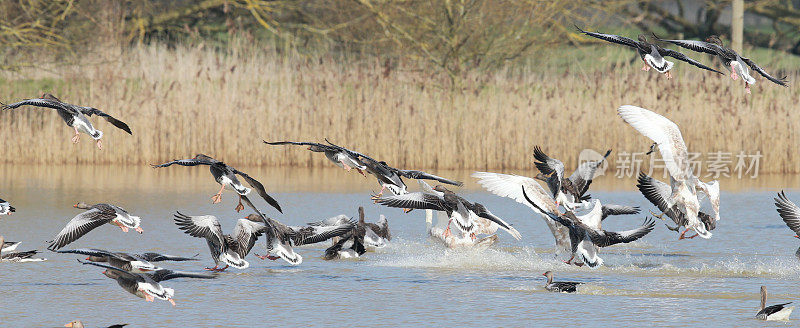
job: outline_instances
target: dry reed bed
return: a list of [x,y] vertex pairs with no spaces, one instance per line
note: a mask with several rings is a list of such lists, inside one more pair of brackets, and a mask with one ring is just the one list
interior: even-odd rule
[[[134,133],[132,137],[99,119],[96,124],[104,133],[104,150],[98,151],[86,135],[78,146],[70,143],[71,132],[54,112],[20,109],[0,113],[0,138],[4,139],[3,163],[53,163],[142,164],[192,156],[199,151],[237,165],[306,166],[329,165],[324,157],[299,148],[265,146],[260,140],[296,140],[321,141],[325,138],[404,168],[529,169],[534,144],[573,167],[581,148],[645,151],[651,143],[619,119],[615,109],[622,104],[633,104],[657,111],[679,124],[691,151],[762,152],[761,173],[800,173],[798,91],[796,84],[784,89],[759,77],[751,95],[745,97],[741,83],[679,64],[674,79],[668,80],[652,72],[639,72],[639,63],[593,73],[504,72],[491,77],[483,92],[449,93],[418,72],[394,71],[384,77],[381,64],[348,64],[326,59],[320,61],[278,56],[272,53],[233,51],[226,54],[197,48],[168,49],[159,45],[131,49],[119,59],[91,65],[55,68],[56,76],[66,81],[49,90],[36,90],[17,76],[0,85],[0,96],[3,102],[33,97],[50,90],[67,102],[92,105],[128,122]],[[47,70],[31,70],[21,74],[29,80],[52,76]],[[792,81],[799,81],[796,73],[788,77]],[[572,72],[586,72],[578,67]]]

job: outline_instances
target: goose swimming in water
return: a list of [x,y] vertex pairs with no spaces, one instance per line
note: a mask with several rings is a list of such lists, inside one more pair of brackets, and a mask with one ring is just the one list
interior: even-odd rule
[[630,47],[635,49],[644,63],[643,71],[648,71],[653,68],[660,73],[663,73],[669,80],[671,77],[671,70],[674,64],[663,57],[671,57],[688,63],[702,69],[722,74],[722,73],[698,62],[677,51],[663,48],[655,44],[648,42],[646,37],[640,34],[637,41],[633,40],[629,38],[616,35],[591,32],[585,31],[575,26],[581,33],[606,41]]
[[761,286],[760,290],[761,296],[760,311],[756,314],[756,318],[760,320],[771,321],[778,321],[787,320],[791,314],[795,306],[787,307],[785,306],[791,304],[791,302],[773,305],[766,307],[767,291],[765,286]]
[[[436,193],[417,192],[377,198],[376,203],[390,207],[410,209],[427,209],[446,212],[451,222],[455,222],[457,227],[462,231],[469,234],[474,240],[475,236],[475,225],[472,216],[476,216],[482,218],[492,221],[497,224],[517,240],[521,240],[521,235],[517,230],[500,218],[491,213],[486,207],[479,203],[470,202],[454,193],[441,185],[438,185],[432,189]],[[450,230],[450,223],[448,223],[445,235],[449,234]]]
[[0,199],[0,215],[11,215],[17,210],[12,206],[10,204],[10,203],[2,199]]
[[[678,225],[674,227],[667,226],[668,230],[679,232],[682,227],[687,227],[688,221],[685,214],[679,210],[677,204],[669,206],[667,202],[672,192],[671,187],[667,184],[651,177],[640,171],[638,178],[638,182],[637,187],[646,198],[662,212],[662,214],[656,214],[651,211],[654,216],[664,220],[664,215],[673,220]],[[698,210],[698,218],[703,224],[706,230],[710,231],[715,229],[716,225],[716,219],[710,215]],[[687,238],[683,233],[678,239],[691,239],[697,237],[697,234]],[[717,192],[718,194],[718,187],[716,187]]]
[[214,275],[190,272],[176,271],[160,268],[148,273],[132,273],[112,266],[94,262],[77,261],[85,265],[92,265],[104,268],[103,274],[109,278],[116,280],[119,285],[128,292],[149,302],[159,299],[168,301],[174,306],[176,305],[173,299],[175,291],[171,288],[163,287],[160,283],[167,280],[178,278],[190,278],[211,279],[217,277]]
[[[783,191],[778,194],[778,198],[773,198],[779,214],[787,226],[795,233],[794,237],[800,239],[800,207],[788,199]],[[800,249],[799,247],[795,253],[796,258],[800,259]]]
[[63,102],[51,94],[44,94],[41,98],[29,99],[7,105],[3,104],[1,109],[14,109],[26,105],[55,109],[68,126],[73,128],[75,132],[72,142],[78,144],[80,137],[79,131],[92,137],[96,142],[98,148],[102,149],[101,139],[103,135],[102,131],[95,129],[87,117],[88,116],[96,115],[104,118],[110,123],[116,127],[130,134],[133,134],[127,124],[95,108],[78,106]]
[[675,207],[675,211],[682,213],[686,218],[686,229],[681,234],[681,239],[689,229],[693,230],[701,237],[707,239],[712,237],[712,233],[707,229],[705,224],[699,219],[700,201],[698,193],[705,194],[711,203],[715,214],[714,220],[719,221],[719,182],[704,183],[694,176],[689,158],[688,150],[678,126],[673,122],[663,116],[643,108],[628,105],[624,105],[618,108],[618,113],[622,119],[643,135],[652,140],[660,153],[667,171],[670,177],[670,186],[671,194],[667,197],[665,207],[670,208]]
[[[25,251],[19,252],[11,252],[11,250],[15,249],[20,242],[15,242],[12,247],[5,247],[2,249],[0,249],[0,261],[7,262],[35,262],[47,260],[42,258],[37,258],[33,257],[39,252],[36,250]],[[6,245],[4,237],[0,234],[0,245]]]
[[105,262],[114,267],[133,273],[145,273],[160,269],[151,263],[153,262],[172,261],[197,261],[197,258],[192,258],[173,256],[150,252],[139,254],[132,254],[121,252],[115,252],[99,249],[73,249],[71,250],[58,250],[57,253],[66,253],[79,254],[89,256],[84,260],[95,262]]
[[730,76],[734,81],[740,76],[744,82],[746,94],[750,94],[750,85],[755,83],[755,78],[749,74],[749,69],[753,69],[761,75],[776,84],[786,87],[788,86],[785,76],[781,78],[776,78],[770,75],[750,59],[740,56],[737,52],[724,46],[720,38],[714,34],[705,40],[707,41],[685,40],[673,40],[661,39],[654,35],[657,40],[671,43],[684,48],[713,55],[721,60],[726,68],[732,72]]
[[271,145],[291,145],[308,146],[307,150],[314,152],[323,152],[328,159],[336,165],[349,172],[350,170],[355,169],[361,174],[366,177],[364,170],[366,170],[366,166],[359,160],[359,154],[342,147],[331,144],[323,144],[311,142],[300,142],[286,141],[274,142],[262,141],[265,143]]
[[73,242],[94,229],[104,224],[108,224],[117,226],[124,232],[128,232],[128,229],[134,229],[141,234],[144,230],[139,226],[141,221],[139,217],[130,215],[127,211],[120,207],[114,205],[102,203],[96,204],[91,206],[83,202],[79,202],[72,207],[86,210],[73,218],[68,223],[58,234],[51,243],[48,249],[55,251],[68,244]]
[[228,165],[223,162],[203,154],[197,154],[194,158],[178,160],[156,165],[150,165],[154,168],[168,167],[174,164],[186,166],[209,165],[211,173],[217,183],[221,185],[220,191],[211,198],[214,204],[221,202],[221,197],[223,190],[227,189],[235,191],[239,196],[239,202],[235,209],[238,212],[245,208],[242,204],[242,197],[250,193],[251,189],[243,186],[237,177],[237,175],[242,177],[250,186],[254,188],[261,197],[282,214],[282,210],[277,201],[268,195],[262,183],[247,174]]
[[577,286],[583,283],[579,282],[569,282],[553,281],[554,276],[551,271],[546,271],[543,275],[548,279],[544,287],[547,291],[553,292],[564,293],[573,293],[577,291]]
[[559,160],[550,157],[542,151],[540,147],[535,146],[534,151],[535,165],[540,172],[535,178],[546,182],[555,200],[557,205],[562,205],[571,210],[573,204],[590,199],[586,193],[594,178],[596,171],[610,154],[611,150],[607,151],[601,160],[582,162],[569,177],[564,177],[564,164]]

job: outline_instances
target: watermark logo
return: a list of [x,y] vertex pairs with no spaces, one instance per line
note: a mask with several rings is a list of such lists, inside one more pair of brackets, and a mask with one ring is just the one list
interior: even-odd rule
[[[748,177],[753,179],[758,177],[760,162],[763,155],[760,151],[749,152],[741,151],[737,153],[720,151],[705,153],[688,153],[688,166],[696,177],[716,179],[723,177],[728,178],[733,176],[739,178]],[[648,155],[644,152],[623,152],[616,153],[614,172],[617,178],[635,177],[642,169],[644,163],[648,163],[646,174],[652,177],[654,169],[663,169],[663,177],[667,176],[666,164],[658,152]]]
[[578,165],[582,165],[588,162],[595,162],[602,161],[602,163],[596,170],[594,176],[597,177],[605,175],[605,172],[609,165],[607,160],[604,160],[604,155],[592,149],[583,149],[579,154],[578,161]]

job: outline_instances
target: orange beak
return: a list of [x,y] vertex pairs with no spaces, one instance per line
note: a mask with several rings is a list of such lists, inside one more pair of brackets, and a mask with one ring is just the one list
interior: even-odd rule
[[73,323],[71,322],[66,324],[63,326],[71,328],[73,327]]
[[85,260],[89,261],[90,259],[90,257],[87,257]]
[[75,208],[77,208],[78,204],[76,204],[72,206]]
[[800,236],[796,235],[793,237],[800,239]]

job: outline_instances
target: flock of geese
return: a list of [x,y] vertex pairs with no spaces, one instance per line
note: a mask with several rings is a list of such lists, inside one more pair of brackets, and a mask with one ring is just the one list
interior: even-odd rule
[[[141,219],[115,204],[78,202],[74,207],[83,211],[70,220],[49,244],[48,249],[53,252],[86,256],[80,263],[101,268],[104,275],[115,281],[126,291],[148,301],[165,300],[174,305],[174,289],[163,286],[162,282],[177,278],[213,279],[228,268],[247,269],[250,263],[245,259],[262,235],[266,241],[264,255],[255,255],[262,260],[282,260],[291,265],[300,265],[304,259],[292,247],[333,240],[322,256],[326,260],[357,257],[368,251],[385,247],[391,239],[387,218],[381,216],[377,223],[366,222],[363,206],[358,208],[359,220],[340,215],[302,226],[288,226],[264,214],[249,198],[252,190],[273,209],[282,213],[280,203],[268,194],[263,184],[248,174],[210,156],[198,154],[192,158],[175,160],[151,166],[156,169],[174,166],[208,166],[212,177],[221,187],[211,198],[213,203],[219,203],[226,189],[238,195],[237,213],[249,207],[252,213],[237,221],[231,234],[224,234],[220,220],[211,215],[189,215],[175,211],[174,224],[189,236],[205,240],[215,265],[206,269],[214,273],[173,271],[153,264],[171,261],[199,261],[197,257],[185,257],[154,253],[133,254],[93,248],[61,249],[102,225],[113,225],[126,232],[132,229],[142,234]],[[587,193],[597,171],[612,151],[607,151],[601,159],[582,163],[567,177],[564,162],[549,156],[538,145],[532,154],[538,174],[534,177],[488,172],[476,172],[472,175],[483,188],[495,195],[512,199],[527,206],[542,218],[554,237],[557,253],[570,255],[565,264],[594,267],[604,265],[599,249],[621,243],[629,243],[644,237],[655,229],[655,219],[646,217],[641,226],[625,231],[606,231],[601,224],[608,216],[640,214],[640,207],[605,203]],[[284,141],[263,143],[273,146],[302,146],[313,152],[320,152],[341,169],[375,177],[382,189],[370,199],[383,206],[402,209],[406,213],[416,210],[425,211],[428,237],[448,247],[485,248],[497,242],[500,228],[518,241],[523,237],[512,224],[492,213],[485,205],[466,199],[450,189],[463,183],[418,170],[398,169],[364,154],[335,144],[326,139],[324,143]],[[658,150],[664,162],[670,181],[663,182],[639,172],[637,188],[662,214],[651,213],[662,220],[671,219],[677,226],[668,228],[680,232],[678,239],[699,237],[709,239],[720,218],[720,187],[718,181],[704,182],[693,174],[688,157],[688,151],[678,126],[664,116],[640,107],[625,105],[618,108],[618,114],[623,121],[653,142],[649,154]],[[133,134],[127,124],[95,108],[67,104],[49,93],[39,97],[1,106],[3,110],[25,107],[54,109],[75,134],[71,141],[78,143],[82,132],[92,137],[100,150],[103,133],[95,128],[87,117],[94,115],[102,117],[120,130]],[[669,78],[673,63],[666,60],[666,55],[704,69],[721,73],[676,51],[662,48],[640,35],[638,41],[615,35],[578,30],[586,35],[635,48],[644,62],[644,70],[655,69]],[[693,50],[712,54],[723,60],[734,80],[741,75],[749,94],[749,85],[756,81],[749,74],[748,66],[773,82],[786,86],[786,80],[772,77],[750,60],[723,46],[717,37],[712,37],[707,42],[687,40],[664,40],[656,39]],[[778,212],[789,228],[800,238],[800,209],[781,192],[775,200]],[[8,242],[0,235],[0,258],[4,261],[37,261],[37,251],[16,252],[18,242]],[[762,286],[760,320],[787,319],[793,308],[786,303],[766,307],[766,289]],[[547,278],[545,290],[557,292],[575,292],[580,282],[553,281],[554,274],[549,271],[542,274]],[[0,215],[10,215],[17,210],[6,201],[0,199]],[[421,191],[411,192],[403,179],[417,179]],[[710,203],[711,213],[700,212],[702,202]],[[81,322],[70,322],[67,327],[81,327]]]

